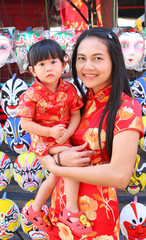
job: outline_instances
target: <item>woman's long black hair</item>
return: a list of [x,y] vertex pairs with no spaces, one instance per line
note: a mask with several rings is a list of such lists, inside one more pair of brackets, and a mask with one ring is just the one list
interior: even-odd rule
[[130,96],[131,96],[130,87],[128,80],[124,61],[120,43],[117,36],[116,35],[112,30],[100,27],[96,27],[85,31],[80,35],[76,42],[73,53],[72,60],[72,69],[74,81],[76,85],[81,93],[83,97],[84,107],[83,111],[84,111],[86,104],[88,94],[88,90],[86,94],[83,88],[83,85],[80,84],[77,73],[76,68],[76,63],[77,53],[78,47],[82,41],[86,38],[92,37],[96,37],[104,40],[105,44],[106,44],[111,58],[112,64],[112,85],[110,94],[109,98],[102,115],[99,126],[99,141],[101,152],[102,154],[101,144],[101,140],[100,136],[103,119],[108,111],[108,115],[106,129],[106,146],[109,159],[111,158],[112,149],[113,137],[113,133],[115,122],[116,115],[121,103],[121,93],[123,92]]

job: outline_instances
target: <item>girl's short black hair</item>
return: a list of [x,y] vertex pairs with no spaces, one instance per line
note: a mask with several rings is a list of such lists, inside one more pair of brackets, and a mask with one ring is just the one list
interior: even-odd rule
[[28,57],[29,65],[31,65],[33,67],[39,62],[43,60],[45,60],[51,58],[56,59],[54,58],[59,58],[62,63],[64,63],[64,53],[61,48],[59,44],[55,41],[51,39],[45,39],[41,40],[32,45],[28,53]]

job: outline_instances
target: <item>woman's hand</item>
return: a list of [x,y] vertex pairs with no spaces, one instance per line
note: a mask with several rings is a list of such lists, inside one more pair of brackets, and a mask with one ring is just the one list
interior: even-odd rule
[[[90,161],[90,155],[95,153],[95,151],[89,150],[83,150],[86,148],[87,144],[88,143],[84,143],[84,144],[75,147],[69,148],[65,150],[60,153],[60,162],[62,166],[79,167],[84,167],[89,165]],[[57,155],[54,155],[54,157],[56,160],[57,163]]]
[[[88,143],[85,143],[82,145],[66,149],[60,153],[60,162],[62,166],[77,167],[84,167],[89,165],[90,161],[90,155],[95,153],[95,151],[89,150],[83,150],[86,148],[87,144]],[[45,169],[53,173],[55,170],[55,169],[59,167],[57,164],[57,154],[53,157],[49,155],[43,156],[36,155],[36,158],[40,160],[41,166]]]

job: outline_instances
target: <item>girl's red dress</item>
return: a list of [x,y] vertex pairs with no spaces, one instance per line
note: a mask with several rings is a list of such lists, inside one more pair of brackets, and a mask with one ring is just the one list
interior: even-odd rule
[[[58,217],[59,213],[63,210],[66,202],[66,198],[64,190],[64,182],[61,176],[59,181],[53,192],[51,199],[51,205],[49,215],[50,220],[53,224],[53,231],[49,233],[47,238],[50,240],[78,240],[118,240],[120,227],[119,226],[119,216],[118,201],[116,193],[116,189],[113,187],[107,187],[82,183],[80,183],[79,197],[78,200],[79,208],[83,211],[90,221],[93,228],[93,232],[88,236],[82,236],[80,239],[73,235],[69,227],[58,221]],[[85,141],[88,142],[88,149],[96,150],[97,154],[91,157],[91,164],[94,165],[105,163],[107,163],[111,160],[108,157],[106,150],[106,122],[107,114],[103,124],[101,134],[102,141],[101,142],[102,149],[105,157],[105,161],[104,162],[100,152],[98,138],[98,129],[101,116],[110,94],[111,84],[95,94],[90,89],[86,108],[82,120],[78,128],[72,138],[73,145],[82,145]],[[141,107],[137,100],[131,98],[123,93],[121,97],[122,101],[116,117],[114,132],[114,136],[115,135],[123,131],[130,130],[135,130],[140,132],[141,138],[143,135],[143,131],[144,131],[142,119],[142,114]]]
[[[61,79],[60,79],[58,88],[56,93],[54,93],[42,84],[36,78],[36,81],[20,96],[18,109],[17,116],[22,117],[28,118],[32,118],[34,122],[35,122],[41,125],[50,127],[54,126],[58,124],[64,124],[66,128],[70,120],[70,111],[76,111],[80,109],[83,105],[83,104],[79,96],[78,96],[76,88],[70,83]],[[43,155],[48,154],[49,147],[56,146],[60,146],[56,142],[54,138],[50,137],[39,136],[31,133],[31,144],[29,150],[38,154]],[[63,145],[71,147],[70,141],[68,141]]]

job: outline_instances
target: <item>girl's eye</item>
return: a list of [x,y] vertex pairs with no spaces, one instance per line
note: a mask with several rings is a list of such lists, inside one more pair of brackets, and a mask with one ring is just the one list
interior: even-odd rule
[[52,64],[55,64],[57,62],[54,60],[53,59]]
[[44,66],[44,63],[40,63],[40,66]]

